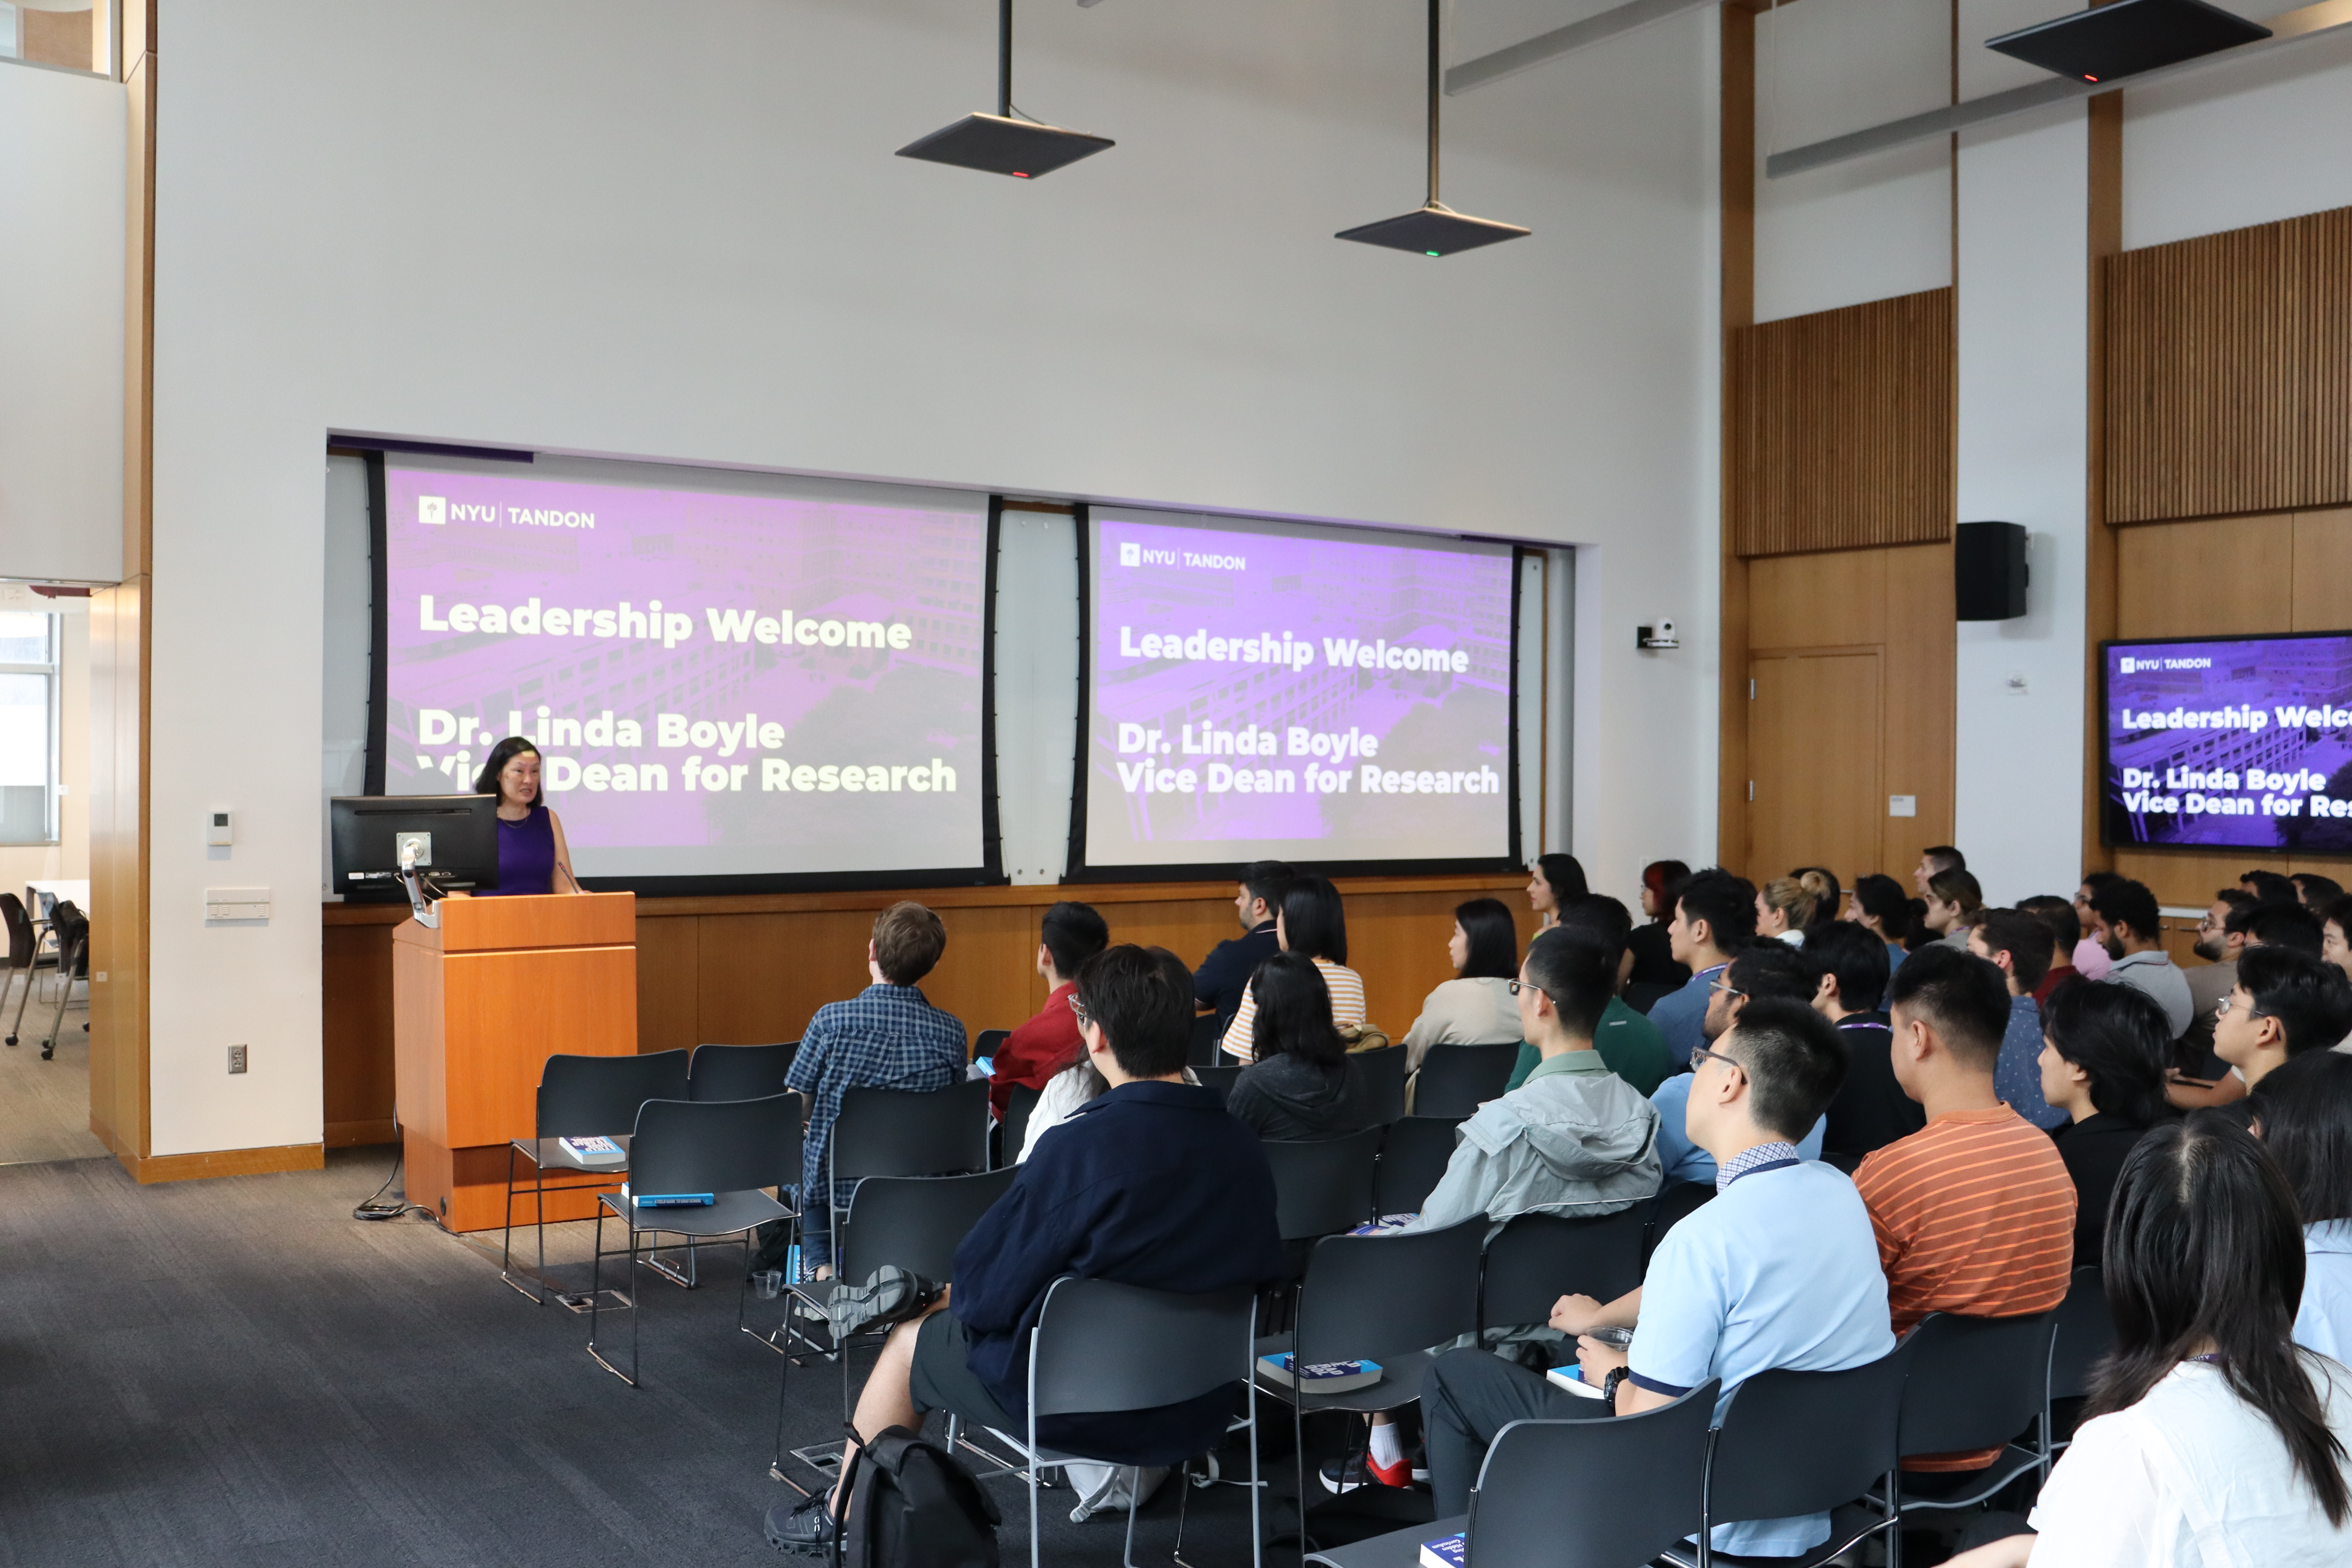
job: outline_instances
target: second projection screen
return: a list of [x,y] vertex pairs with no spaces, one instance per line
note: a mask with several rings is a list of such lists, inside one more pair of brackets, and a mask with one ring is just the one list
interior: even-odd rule
[[1515,569],[1511,548],[1417,536],[1105,508],[1093,511],[1085,545],[1090,612],[1083,859],[1091,869],[1232,864],[1270,858],[1318,863],[1507,861],[1511,843],[1510,686]]

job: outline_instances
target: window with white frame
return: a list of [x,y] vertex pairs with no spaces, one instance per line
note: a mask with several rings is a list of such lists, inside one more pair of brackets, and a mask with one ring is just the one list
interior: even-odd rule
[[0,845],[48,844],[58,842],[59,632],[57,616],[41,613],[0,613]]

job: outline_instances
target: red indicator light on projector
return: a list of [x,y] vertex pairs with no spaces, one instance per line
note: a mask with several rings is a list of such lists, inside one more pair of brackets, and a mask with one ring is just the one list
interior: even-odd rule
[[1013,171],[1013,177],[1024,178],[1027,178],[1031,176],[1024,172],[1017,171]]
[[2095,76],[2086,75],[2084,79],[2086,82],[2096,83],[2100,79]]

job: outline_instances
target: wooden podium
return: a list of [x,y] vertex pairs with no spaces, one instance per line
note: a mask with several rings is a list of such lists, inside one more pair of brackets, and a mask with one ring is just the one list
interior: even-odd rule
[[[394,931],[395,1080],[409,1201],[432,1209],[452,1231],[477,1231],[503,1226],[509,1141],[533,1136],[536,1090],[545,1059],[552,1054],[628,1055],[636,1051],[636,989],[633,893],[446,899],[437,905],[441,926],[429,930],[410,918]],[[593,1189],[548,1196],[548,1220],[586,1218],[594,1213]],[[517,1158],[517,1225],[531,1224],[529,1162]]]

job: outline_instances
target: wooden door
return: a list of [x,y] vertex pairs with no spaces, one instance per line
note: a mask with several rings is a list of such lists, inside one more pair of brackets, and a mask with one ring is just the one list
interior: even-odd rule
[[1750,662],[1748,854],[1747,875],[1759,884],[1805,864],[1828,867],[1850,888],[1858,876],[1879,868],[1886,801],[1881,792],[1881,653],[1874,647],[1756,656]]

